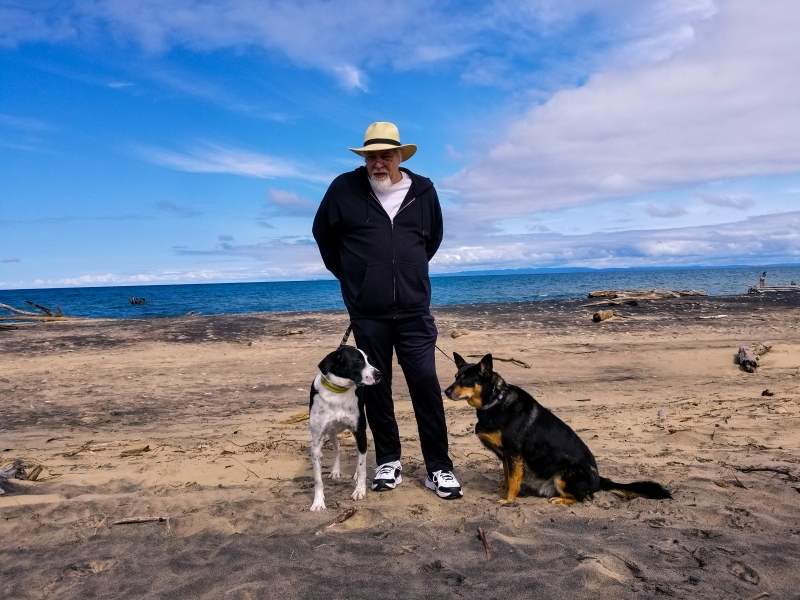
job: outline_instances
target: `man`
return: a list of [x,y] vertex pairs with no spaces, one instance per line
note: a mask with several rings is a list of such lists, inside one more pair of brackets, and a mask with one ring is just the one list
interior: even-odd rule
[[349,313],[357,346],[367,354],[371,362],[384,376],[380,384],[363,389],[367,419],[373,436],[378,467],[371,487],[376,491],[392,490],[402,482],[401,447],[391,391],[393,349],[406,378],[417,422],[421,447],[428,474],[425,485],[441,498],[450,499],[462,497],[461,487],[452,471],[443,403],[434,360],[437,331],[430,309],[431,291],[427,265],[440,245],[443,234],[441,208],[432,181],[399,166],[416,152],[415,144],[401,144],[398,128],[391,123],[377,122],[367,128],[363,147],[349,149],[365,159],[365,165],[338,177],[332,182],[321,203],[314,221],[313,233],[325,265],[340,282],[343,299]]

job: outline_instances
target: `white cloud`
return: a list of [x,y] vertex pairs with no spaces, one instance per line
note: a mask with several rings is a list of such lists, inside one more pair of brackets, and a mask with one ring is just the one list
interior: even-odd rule
[[298,167],[288,161],[279,158],[242,149],[212,144],[204,144],[184,152],[144,147],[139,149],[139,154],[147,161],[157,165],[182,171],[197,173],[221,173],[268,179],[279,178],[294,178],[323,183],[329,183],[333,176],[311,171]]
[[549,0],[501,0],[465,6],[451,0],[436,2],[417,0],[386,4],[363,0],[336,2],[326,0],[115,0],[6,0],[7,8],[0,8],[0,45],[11,46],[32,42],[91,44],[108,38],[121,45],[132,43],[151,54],[165,53],[176,47],[197,51],[256,47],[282,55],[295,64],[328,72],[348,88],[366,90],[366,71],[388,67],[404,70],[464,60],[472,65],[465,69],[466,78],[488,84],[517,60],[528,63],[570,61],[570,56],[582,55],[577,63],[591,63],[595,56],[614,51],[617,60],[648,60],[669,55],[690,36],[687,20],[693,21],[713,11],[713,0],[662,0],[644,3],[639,0],[553,2]]
[[268,192],[266,203],[273,213],[289,215],[313,215],[318,207],[318,203],[306,197],[299,195],[295,192],[288,191],[271,188]]
[[182,217],[192,217],[202,215],[203,213],[189,206],[184,205],[180,205],[170,201],[160,201],[155,204],[157,209]]
[[359,89],[363,91],[367,91],[366,78],[365,74],[357,68],[351,65],[343,65],[333,69],[343,87],[347,89]]
[[519,216],[533,212],[591,204],[635,194],[686,187],[720,180],[790,174],[800,172],[800,72],[795,63],[800,51],[800,4],[786,0],[767,4],[735,0],[721,5],[718,13],[692,26],[691,43],[684,43],[661,62],[624,68],[616,66],[591,77],[582,87],[561,90],[543,104],[533,106],[523,115],[512,122],[487,153],[444,184],[461,192],[456,201],[476,219]]
[[746,197],[735,197],[724,195],[718,195],[706,193],[707,192],[697,191],[696,194],[704,203],[720,207],[726,207],[744,210],[753,206],[754,202],[752,198]]
[[645,209],[646,213],[651,216],[657,218],[673,218],[687,214],[687,210],[681,206],[673,204],[665,206],[657,205],[649,202]]
[[460,239],[447,239],[433,260],[432,270],[439,273],[465,270],[498,269],[562,266],[603,268],[639,266],[673,266],[786,263],[800,261],[800,211],[754,217],[720,225],[652,230],[636,230],[570,235],[550,233],[522,235],[480,236],[475,229],[461,233]]

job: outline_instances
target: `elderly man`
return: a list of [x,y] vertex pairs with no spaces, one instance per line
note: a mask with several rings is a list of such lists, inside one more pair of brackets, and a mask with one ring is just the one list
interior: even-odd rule
[[447,431],[441,392],[435,369],[434,355],[437,331],[430,309],[431,290],[427,264],[439,247],[443,234],[441,208],[432,181],[399,166],[417,152],[414,144],[401,144],[398,129],[392,123],[378,122],[368,127],[362,147],[349,149],[365,159],[365,165],[338,177],[332,182],[320,205],[313,224],[313,233],[325,265],[339,281],[344,302],[349,312],[356,344],[384,376],[380,384],[363,389],[367,418],[375,444],[377,468],[371,487],[375,491],[392,490],[402,482],[401,446],[392,397],[392,358],[394,349],[408,385],[417,422],[422,452],[428,473],[425,486],[442,498],[451,499],[463,496],[448,454]]

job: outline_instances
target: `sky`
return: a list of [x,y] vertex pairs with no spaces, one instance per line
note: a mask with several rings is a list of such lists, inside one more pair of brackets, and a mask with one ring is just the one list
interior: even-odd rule
[[314,213],[332,178],[364,162],[346,148],[360,146],[369,123],[389,120],[399,127],[402,142],[418,144],[418,152],[404,166],[433,180],[443,205],[445,238],[430,267],[433,274],[479,270],[560,267],[613,268],[800,264],[800,4],[794,0],[669,0],[407,1],[400,3],[299,0],[0,0],[0,289],[108,285],[328,279],[310,232]]

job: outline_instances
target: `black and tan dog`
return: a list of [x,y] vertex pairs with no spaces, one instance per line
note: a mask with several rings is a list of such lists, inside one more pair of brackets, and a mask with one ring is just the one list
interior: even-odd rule
[[595,460],[590,450],[573,430],[521,388],[508,384],[494,371],[491,353],[484,356],[478,364],[470,364],[454,352],[458,372],[455,381],[444,393],[452,400],[465,400],[478,411],[475,432],[482,443],[499,457],[503,464],[505,497],[500,503],[512,502],[516,499],[523,481],[529,485],[541,496],[550,498],[552,503],[569,504],[589,498],[597,491],[610,491],[626,498],[642,497],[654,499],[671,498],[670,492],[658,483],[645,481],[623,484],[599,476]]

